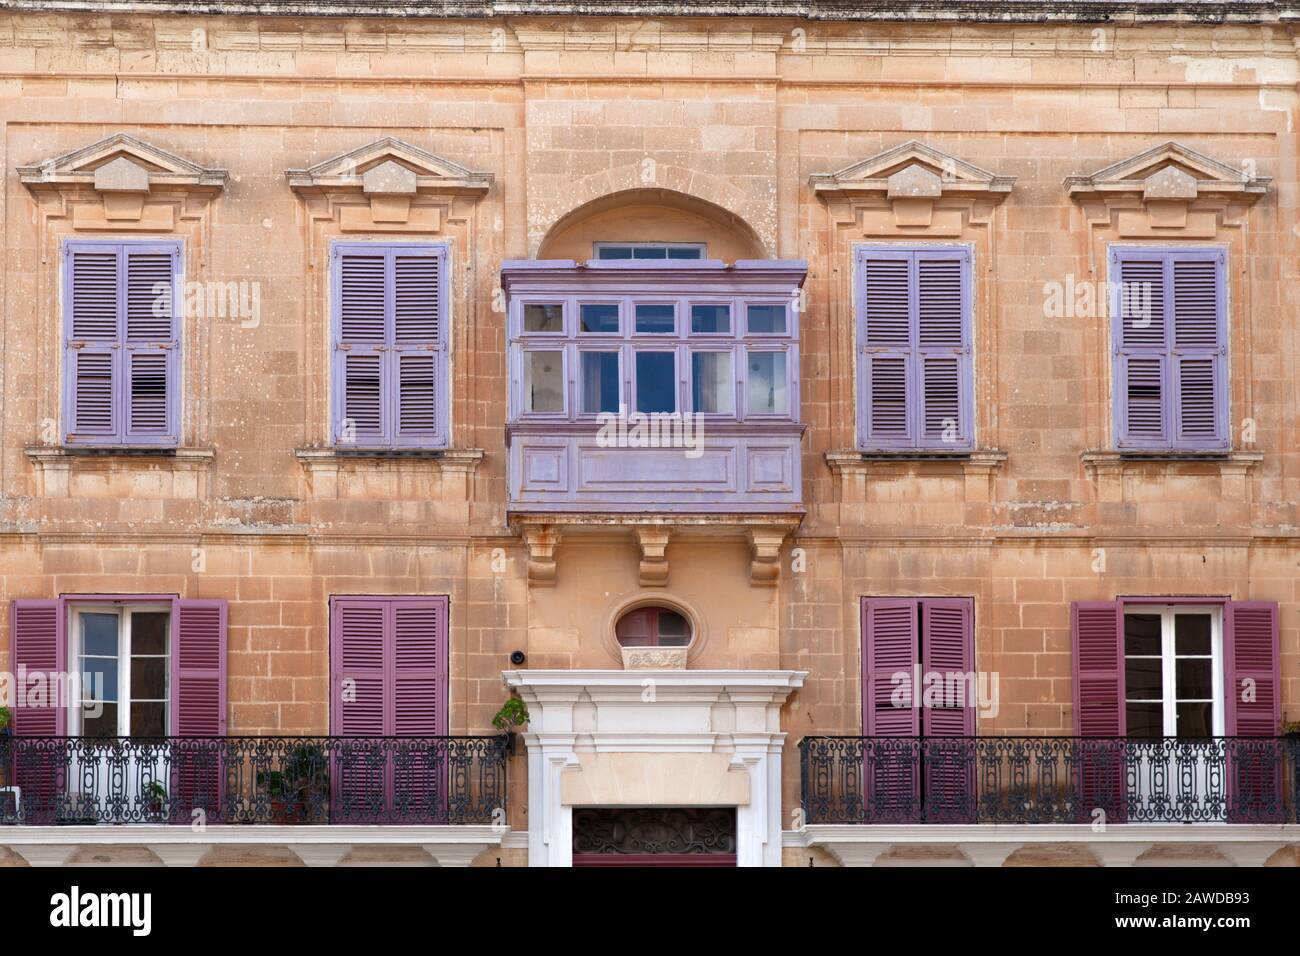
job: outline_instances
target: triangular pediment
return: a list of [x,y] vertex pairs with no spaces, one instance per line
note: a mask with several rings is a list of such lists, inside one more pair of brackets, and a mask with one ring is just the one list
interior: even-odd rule
[[490,173],[477,172],[395,137],[386,137],[325,160],[305,169],[290,169],[285,171],[291,187],[300,192],[360,189],[365,193],[379,195],[409,195],[421,190],[430,190],[484,193],[494,181]]
[[817,195],[882,193],[892,198],[920,197],[937,198],[943,195],[982,194],[1005,194],[1011,191],[1016,177],[1001,176],[917,141],[910,141],[831,173],[814,174],[808,181]]
[[118,133],[94,143],[38,163],[18,167],[20,181],[31,188],[86,185],[101,191],[146,192],[158,186],[190,188],[222,189],[228,176],[225,170],[205,167],[125,133]]
[[1270,178],[1253,175],[1251,168],[1230,166],[1178,143],[1170,141],[1110,165],[1090,175],[1069,177],[1064,182],[1069,195],[1079,197],[1123,193],[1141,193],[1147,199],[1168,199],[1193,200],[1199,195],[1216,194],[1240,194],[1246,197],[1256,197],[1267,191]]

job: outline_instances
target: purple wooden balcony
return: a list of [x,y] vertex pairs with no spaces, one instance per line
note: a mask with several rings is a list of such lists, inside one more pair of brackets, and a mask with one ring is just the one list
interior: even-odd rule
[[502,267],[510,339],[509,493],[512,512],[636,512],[640,511],[764,513],[801,511],[798,322],[806,263],[786,260],[740,260],[731,266],[715,260],[596,260],[508,261]]

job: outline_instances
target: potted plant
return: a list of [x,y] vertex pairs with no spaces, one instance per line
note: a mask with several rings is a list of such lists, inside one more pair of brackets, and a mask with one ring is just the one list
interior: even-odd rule
[[166,821],[167,791],[159,780],[154,780],[146,784],[142,794],[146,803],[146,818],[151,821]]
[[9,783],[9,773],[8,768],[11,756],[11,745],[7,740],[12,734],[12,713],[9,708],[0,706],[0,787],[7,787]]
[[10,736],[12,732],[12,711],[7,707],[0,706],[0,736]]
[[279,824],[286,824],[307,822],[323,813],[328,803],[328,762],[323,748],[316,744],[301,744],[294,748],[284,760],[280,770],[258,771],[257,783],[269,798],[272,822]]
[[510,696],[493,718],[492,723],[495,728],[506,734],[506,752],[512,756],[515,751],[514,745],[516,729],[527,724],[530,718],[529,712],[523,700],[516,696]]
[[1300,739],[1300,721],[1283,721],[1283,736],[1292,739]]

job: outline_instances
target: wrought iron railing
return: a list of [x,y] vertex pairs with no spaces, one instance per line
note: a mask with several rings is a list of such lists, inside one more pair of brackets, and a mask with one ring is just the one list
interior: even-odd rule
[[945,737],[866,737],[818,736],[800,741],[802,805],[806,822],[849,824],[962,823],[1272,823],[1300,821],[1300,739],[1256,737],[1183,738]]
[[99,738],[0,736],[0,824],[193,824],[198,821],[219,824],[484,824],[499,821],[506,799],[507,736],[472,737],[226,737]]

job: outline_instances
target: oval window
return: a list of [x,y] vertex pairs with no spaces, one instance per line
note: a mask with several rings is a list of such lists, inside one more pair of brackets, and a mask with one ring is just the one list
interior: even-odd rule
[[692,636],[690,624],[686,617],[677,611],[666,607],[650,606],[636,609],[621,617],[616,626],[616,636],[619,644],[624,647],[684,647],[690,644]]

